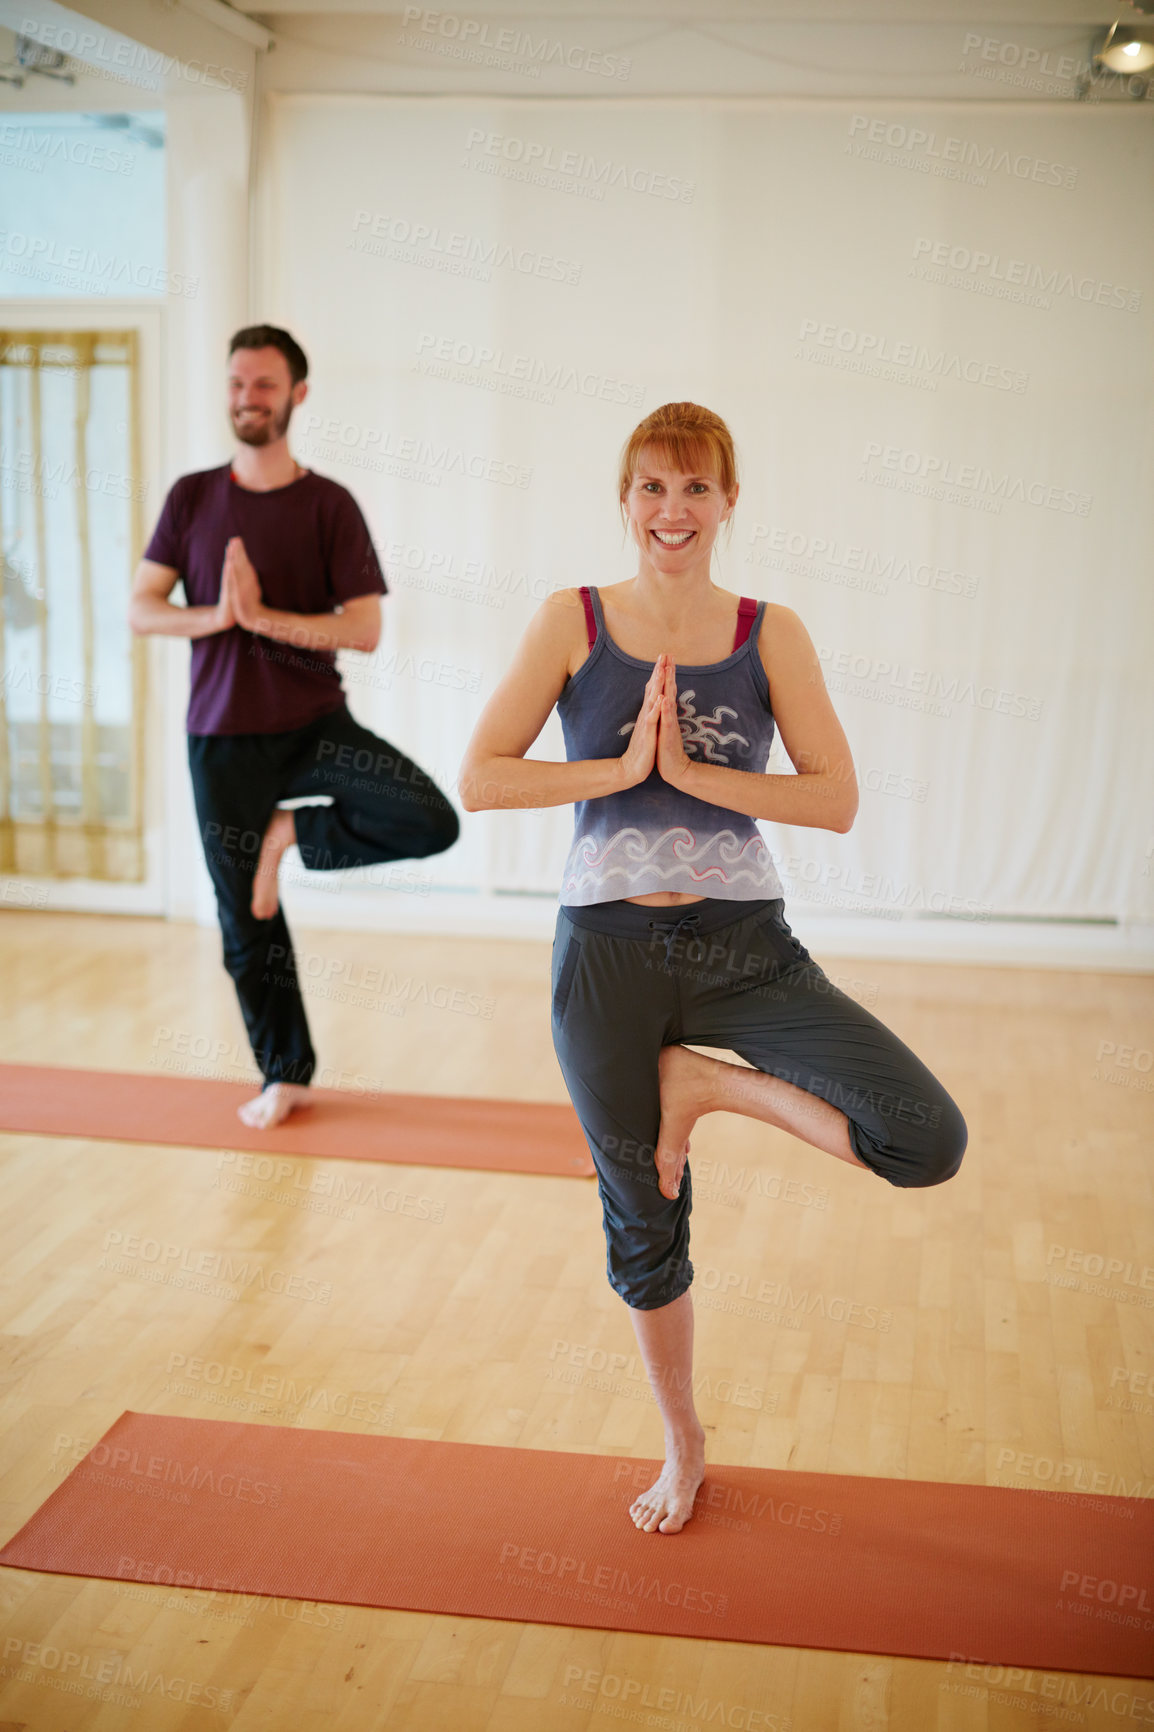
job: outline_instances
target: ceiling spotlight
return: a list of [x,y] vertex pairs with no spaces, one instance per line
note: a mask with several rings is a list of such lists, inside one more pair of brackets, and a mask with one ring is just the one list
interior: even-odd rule
[[1113,23],[1094,47],[1094,65],[1119,74],[1140,74],[1154,67],[1154,26],[1146,25],[1135,27],[1117,22]]

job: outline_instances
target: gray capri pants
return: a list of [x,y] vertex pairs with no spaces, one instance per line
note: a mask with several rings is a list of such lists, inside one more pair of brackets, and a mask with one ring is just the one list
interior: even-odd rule
[[694,1273],[688,1254],[692,1188],[688,1160],[678,1198],[669,1201],[659,1193],[654,1156],[660,1120],[658,1052],[666,1044],[687,1043],[731,1050],[753,1066],[823,1098],[846,1114],[852,1149],[871,1171],[898,1187],[932,1187],[957,1173],[967,1142],[967,1126],[955,1102],[918,1057],[873,1015],[831,983],[785,921],[783,898],[742,902],[711,898],[670,908],[617,901],[558,909],[551,970],[553,1044],[597,1171],[611,1287],[633,1308],[652,1309],[671,1303],[689,1288]]

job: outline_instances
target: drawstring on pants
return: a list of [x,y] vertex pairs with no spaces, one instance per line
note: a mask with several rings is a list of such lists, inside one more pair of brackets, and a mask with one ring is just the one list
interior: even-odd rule
[[[696,928],[700,927],[700,915],[696,912],[683,914],[665,933],[665,952],[664,967],[672,972],[672,957],[671,952],[672,944],[681,928],[686,926]],[[663,930],[663,923],[652,919],[647,922],[650,930]]]

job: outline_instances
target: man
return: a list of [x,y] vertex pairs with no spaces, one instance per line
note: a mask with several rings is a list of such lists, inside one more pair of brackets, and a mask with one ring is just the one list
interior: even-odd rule
[[[457,841],[460,824],[452,804],[410,758],[351,719],[336,664],[337,648],[374,651],[380,636],[380,597],[388,591],[364,518],[348,489],[297,465],[288,448],[289,419],[308,393],[306,356],[287,331],[261,324],[238,331],[229,344],[228,409],[237,444],[231,464],[183,476],[173,483],[135,577],[129,617],[134,632],[192,638],[189,757],[200,834],[217,898],[226,967],[234,982],[264,1089],[238,1111],[250,1127],[270,1128],[305,1101],[315,1062],[287,924],[279,907],[277,877],[280,857],[295,842],[306,868],[332,870],[437,854]],[[326,794],[332,803],[284,811],[279,801]],[[179,580],[189,605],[175,606],[167,599]]]

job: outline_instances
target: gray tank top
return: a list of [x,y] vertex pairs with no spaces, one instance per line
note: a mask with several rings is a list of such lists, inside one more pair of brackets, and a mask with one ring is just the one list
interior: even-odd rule
[[[580,906],[662,891],[674,891],[727,900],[777,899],[784,894],[773,860],[753,818],[679,791],[662,778],[655,764],[646,780],[628,789],[575,803],[575,829],[562,880],[560,905]],[[678,715],[685,752],[695,760],[759,773],[765,770],[775,730],[767,684],[756,646],[766,604],[742,598],[735,650],[720,663],[676,666]],[[626,749],[654,664],[624,653],[607,634],[598,589],[582,589],[592,651],[556,701],[569,761],[620,756]]]

